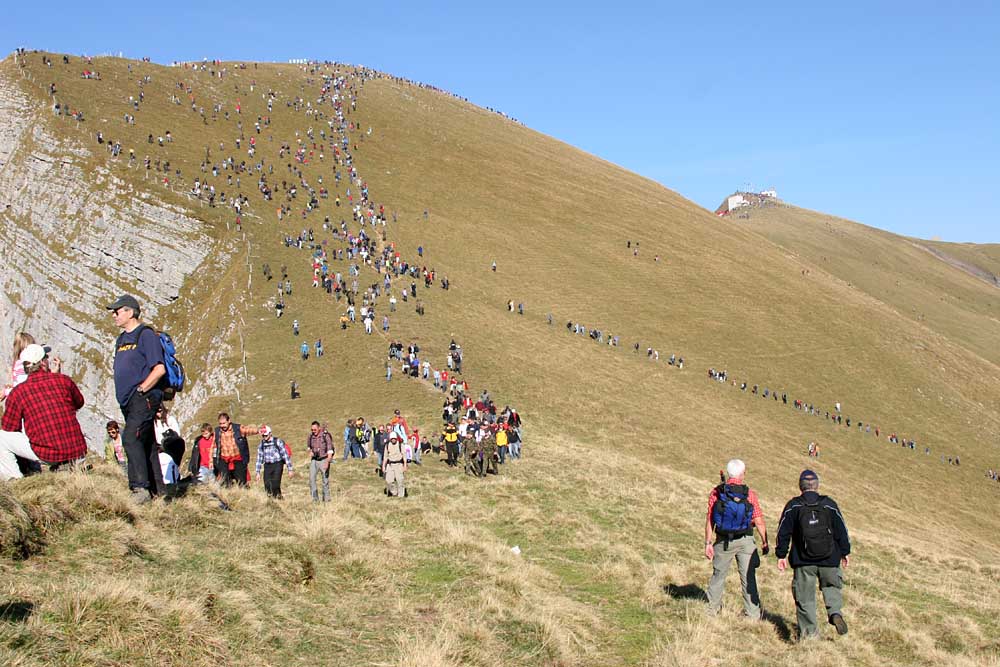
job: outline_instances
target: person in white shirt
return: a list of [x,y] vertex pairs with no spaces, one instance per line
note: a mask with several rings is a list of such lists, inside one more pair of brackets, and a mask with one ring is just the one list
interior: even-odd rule
[[185,443],[180,434],[180,428],[176,417],[170,415],[167,407],[161,404],[154,418],[154,436],[156,444],[167,455],[172,458],[175,464],[179,466],[185,450]]
[[160,449],[158,455],[164,483],[169,487],[178,483],[180,475],[178,465],[170,455]]

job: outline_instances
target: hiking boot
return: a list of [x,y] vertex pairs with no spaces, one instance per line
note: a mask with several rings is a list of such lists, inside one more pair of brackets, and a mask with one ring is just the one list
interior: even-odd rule
[[142,505],[150,502],[152,498],[148,490],[144,488],[137,488],[132,491],[131,496],[132,502],[138,505]]
[[835,627],[839,635],[845,635],[848,631],[847,625],[841,614],[836,613],[829,616],[829,623]]

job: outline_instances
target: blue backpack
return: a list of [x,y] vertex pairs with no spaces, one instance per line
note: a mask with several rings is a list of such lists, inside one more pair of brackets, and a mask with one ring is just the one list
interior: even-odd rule
[[171,336],[165,332],[157,332],[146,325],[141,326],[148,328],[157,335],[162,349],[166,374],[167,387],[164,392],[164,400],[171,400],[176,393],[183,391],[186,377],[183,365],[176,356],[176,348]]
[[717,500],[713,506],[712,521],[717,533],[720,537],[738,537],[752,534],[752,525],[753,507],[749,500],[749,487],[745,485],[720,484],[717,488]]

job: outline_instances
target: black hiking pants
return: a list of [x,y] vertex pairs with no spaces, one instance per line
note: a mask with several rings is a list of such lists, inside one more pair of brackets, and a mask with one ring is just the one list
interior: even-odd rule
[[459,443],[457,442],[446,442],[447,463],[451,466],[457,466],[459,455]]
[[282,460],[277,462],[264,464],[262,477],[265,491],[268,496],[280,499],[282,498],[281,487],[284,465]]
[[228,487],[235,483],[240,486],[247,486],[247,463],[241,460],[234,461],[232,470],[228,469],[228,464],[224,461],[220,459],[220,482],[223,486]]
[[161,394],[157,389],[143,394],[134,392],[122,410],[125,423],[122,429],[122,442],[127,460],[127,470],[130,490],[144,488],[154,495],[164,495],[166,490],[162,477],[162,471],[156,446],[153,422],[156,413],[161,403]]

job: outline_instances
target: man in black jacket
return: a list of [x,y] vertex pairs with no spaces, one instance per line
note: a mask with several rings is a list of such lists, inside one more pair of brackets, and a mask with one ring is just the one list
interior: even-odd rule
[[848,567],[851,548],[847,529],[837,503],[829,497],[818,495],[819,479],[817,473],[805,469],[800,475],[799,486],[801,495],[789,501],[783,510],[779,524],[776,552],[779,571],[783,572],[790,564],[793,569],[793,595],[796,603],[797,619],[800,640],[817,638],[819,634],[816,615],[816,588],[818,579],[823,596],[829,622],[842,635],[847,633],[847,625],[842,616],[842,568]]

